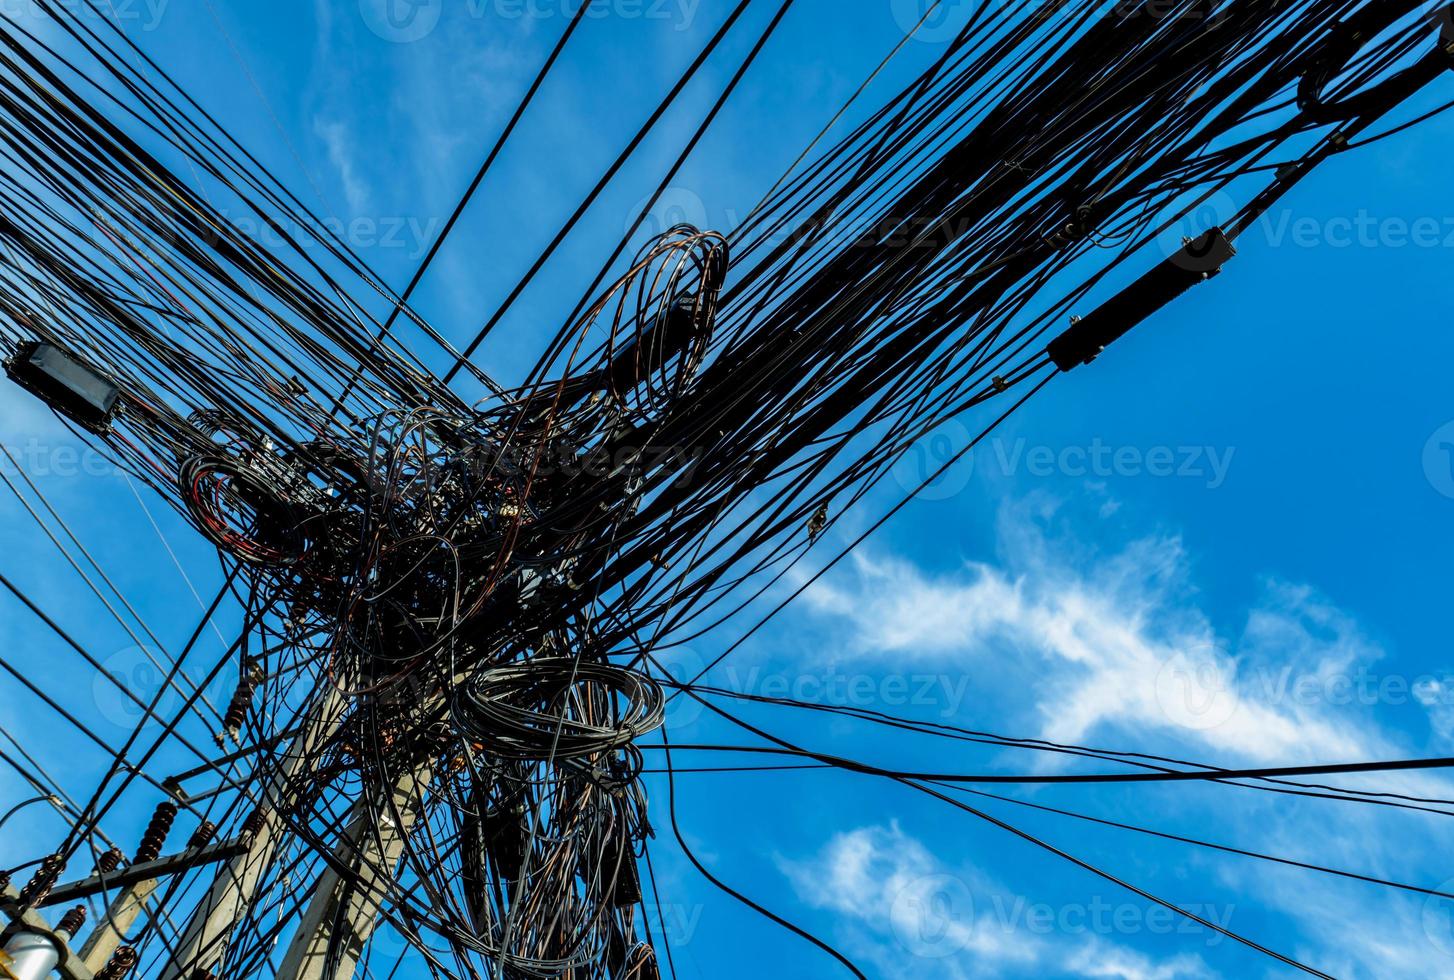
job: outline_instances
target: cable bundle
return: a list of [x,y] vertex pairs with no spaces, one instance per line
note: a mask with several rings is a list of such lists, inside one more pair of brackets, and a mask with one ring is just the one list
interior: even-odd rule
[[[1047,349],[1072,311],[1088,313],[1125,269],[1179,262],[1182,237],[1225,245],[1321,162],[1350,148],[1451,65],[1447,5],[1432,22],[1415,0],[1160,0],[1114,5],[983,5],[931,66],[834,144],[799,161],[730,236],[680,225],[645,241],[622,272],[604,268],[519,385],[497,385],[411,310],[209,117],[132,61],[137,52],[50,0],[42,0],[69,43],[65,55],[8,18],[0,21],[0,335],[8,353],[41,339],[121,390],[119,415],[91,438],[177,506],[225,555],[247,618],[232,651],[247,698],[214,720],[244,735],[206,819],[262,842],[237,926],[181,966],[237,978],[267,974],[273,950],[311,903],[336,901],[396,930],[430,974],[618,980],[659,976],[638,862],[648,841],[641,741],[664,723],[663,683],[684,697],[721,696],[690,678],[659,678],[661,653],[754,606],[926,432],[998,400],[1001,419],[1083,355],[1058,361]],[[140,727],[75,820],[67,847],[79,848],[140,772],[125,763]],[[941,795],[946,775],[886,771],[793,746],[738,721],[775,751]],[[220,206],[176,176],[184,164],[282,238],[272,247],[240,232]],[[437,376],[392,329],[398,320],[455,364]],[[177,937],[154,923],[136,941],[151,965],[169,963]],[[1223,193],[1244,202],[1209,227],[1186,227],[1198,204]],[[336,929],[323,950],[326,971],[356,965],[354,943]],[[470,406],[445,383],[463,368],[492,393]],[[1138,320],[1159,302],[1108,303],[1101,319]],[[958,741],[1027,748],[1016,739],[913,728]],[[205,685],[184,678],[187,705],[153,745],[169,741]],[[1210,271],[1180,269],[1165,293],[1180,296]],[[463,351],[474,352],[529,281],[529,276]],[[1036,745],[1032,748],[1124,761],[1123,754]],[[743,0],[692,72],[747,9]],[[842,954],[760,907],[855,970]]]

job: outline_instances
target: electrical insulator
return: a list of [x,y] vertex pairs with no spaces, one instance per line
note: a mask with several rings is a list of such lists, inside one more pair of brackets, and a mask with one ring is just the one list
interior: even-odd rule
[[66,939],[73,937],[84,925],[87,915],[87,909],[85,905],[77,905],[68,910],[60,921],[57,930],[57,934],[63,934]]
[[260,808],[253,811],[247,818],[242,826],[242,832],[245,837],[253,837],[262,832],[266,824],[266,813]]
[[239,742],[241,732],[246,720],[247,712],[250,707],[256,691],[264,677],[261,668],[254,663],[244,663],[238,685],[224,715],[223,724],[223,731],[218,733],[216,740],[220,746],[226,738],[231,738],[234,743]]
[[189,849],[201,848],[211,842],[215,835],[217,830],[216,824],[205,819],[199,825],[190,838],[187,845]]
[[59,855],[51,855],[44,858],[33,876],[20,892],[19,901],[22,906],[33,907],[42,901],[49,893],[65,865],[65,859]]
[[58,966],[62,949],[84,924],[86,916],[86,906],[76,906],[69,910],[60,921],[53,937],[39,932],[26,930],[14,934],[0,952],[0,974],[8,980],[46,980]]
[[118,947],[105,967],[95,975],[95,980],[122,980],[138,962],[138,955],[132,946],[123,945]]
[[167,801],[158,804],[153,816],[143,835],[141,843],[133,860],[133,864],[153,861],[159,858],[178,812],[177,806]]
[[109,874],[119,868],[124,860],[124,854],[118,847],[112,847],[111,849],[101,854],[97,862],[97,871],[99,875]]

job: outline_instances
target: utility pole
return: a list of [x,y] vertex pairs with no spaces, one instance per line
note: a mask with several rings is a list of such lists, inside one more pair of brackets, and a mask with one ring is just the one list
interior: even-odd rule
[[324,684],[324,693],[300,732],[287,749],[278,768],[262,795],[262,803],[255,815],[255,827],[246,851],[223,867],[176,944],[158,980],[193,980],[194,970],[213,968],[225,954],[226,942],[253,902],[261,876],[267,871],[279,846],[284,814],[293,802],[290,786],[295,777],[315,760],[318,751],[336,731],[345,707],[345,699],[332,685]]
[[[382,826],[375,823],[373,801],[364,798],[355,804],[353,819],[334,853],[335,862],[349,868],[350,874],[342,877],[333,867],[326,868],[317,879],[312,896],[277,974],[277,980],[351,980],[381,914],[383,899],[389,895],[392,872],[397,866],[418,813],[417,802],[431,780],[428,769],[403,777],[392,789],[392,800],[382,808]],[[330,949],[334,950],[331,970],[328,963]]]
[[80,951],[81,958],[90,970],[97,973],[110,961],[123,940],[144,910],[157,885],[157,879],[150,878],[136,884],[125,887],[109,907],[104,919],[98,921]]

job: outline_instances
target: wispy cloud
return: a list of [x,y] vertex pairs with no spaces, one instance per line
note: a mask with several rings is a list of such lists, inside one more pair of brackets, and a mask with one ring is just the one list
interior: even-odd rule
[[1067,959],[1065,966],[1067,971],[1084,978],[1106,978],[1110,980],[1201,980],[1217,976],[1197,954],[1183,954],[1159,961],[1135,951],[1101,942],[1088,945]]
[[357,163],[359,156],[350,129],[345,123],[316,117],[313,124],[315,134],[322,141],[351,211],[357,213],[365,211],[369,202],[369,191],[367,183],[359,171]]
[[[947,864],[896,823],[858,828],[835,835],[818,854],[802,860],[779,859],[779,865],[803,900],[815,908],[831,911],[854,924],[842,932],[853,954],[875,965],[878,975],[890,978],[936,976],[957,980],[982,977],[1072,975],[1143,980],[1202,980],[1216,976],[1198,954],[1181,954],[1163,961],[1123,947],[1098,933],[1088,906],[1055,909],[1027,903],[980,870]],[[1076,922],[1072,929],[1059,928],[1062,919]]]
[[[981,928],[974,915],[973,892],[985,892],[986,881],[975,872],[952,877],[920,841],[904,833],[897,824],[861,828],[834,836],[819,854],[802,861],[779,860],[780,866],[806,904],[834,912],[867,928],[852,944],[854,955],[871,959],[886,977],[922,976],[929,965],[950,979],[994,975],[1009,962],[1030,967],[1041,957],[1037,944],[991,925]],[[972,877],[976,887],[965,884]]]
[[1179,536],[1163,534],[1138,538],[1109,553],[1090,551],[1073,539],[1058,539],[1046,531],[1055,510],[1037,500],[1006,507],[999,528],[1001,559],[995,563],[971,562],[948,574],[931,574],[898,557],[859,553],[846,574],[815,585],[805,594],[807,608],[844,624],[849,654],[861,658],[972,661],[984,667],[1037,662],[1029,692],[1043,738],[1076,743],[1107,732],[1155,735],[1247,760],[1347,759],[1381,755],[1392,748],[1373,724],[1349,724],[1348,706],[1316,696],[1359,667],[1377,662],[1384,654],[1351,617],[1310,587],[1269,580],[1231,638],[1220,635],[1191,585],[1190,561]]
[[[842,649],[859,664],[965,664],[968,671],[996,676],[997,699],[980,701],[975,723],[1004,728],[1030,718],[1043,738],[1153,751],[1182,749],[1214,762],[1325,762],[1408,757],[1424,739],[1425,712],[1438,738],[1454,730],[1438,680],[1407,688],[1403,714],[1392,718],[1380,679],[1403,679],[1370,629],[1311,585],[1266,578],[1249,609],[1217,618],[1212,598],[1195,588],[1193,560],[1178,535],[1158,532],[1097,550],[1064,530],[1060,507],[1042,497],[1005,506],[999,524],[997,558],[934,574],[900,557],[866,553],[804,596],[820,627],[842,632]],[[1218,862],[1219,891],[1283,919],[1290,934],[1277,944],[1339,977],[1412,977],[1448,975],[1454,967],[1454,903],[1255,862]],[[1376,807],[1278,797],[1274,804],[1244,798],[1246,804],[1204,819],[1197,833],[1285,857],[1438,888],[1437,818]],[[790,870],[807,899],[809,881],[832,882],[821,905],[866,921],[866,905],[875,901],[885,922],[904,876],[929,875],[928,857],[890,828],[857,832],[830,841],[811,872]],[[1173,978],[1207,976],[1202,959],[1156,960],[1142,950],[1082,947],[1059,965],[1074,976]],[[1362,786],[1429,799],[1450,798],[1448,782],[1434,775],[1408,774],[1370,780]],[[1156,823],[1175,809],[1169,798],[1147,803],[1137,822]],[[1407,831],[1390,837],[1391,820]]]

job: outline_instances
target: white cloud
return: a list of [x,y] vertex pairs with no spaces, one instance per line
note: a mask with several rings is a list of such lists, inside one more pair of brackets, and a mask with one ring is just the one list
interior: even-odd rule
[[317,117],[313,123],[314,132],[322,141],[344,191],[349,208],[355,213],[364,212],[369,200],[369,192],[367,184],[359,172],[357,163],[358,155],[349,127],[344,123]]
[[[1294,952],[1298,958],[1344,980],[1389,980],[1393,978],[1426,978],[1454,976],[1454,929],[1451,925],[1454,902],[1435,898],[1426,899],[1406,893],[1383,893],[1373,902],[1367,886],[1322,883],[1311,889],[1304,878],[1267,875],[1259,884],[1262,900],[1295,909],[1308,938]],[[1431,886],[1450,890],[1454,882],[1428,881]]]
[[1065,966],[1068,971],[1085,978],[1106,978],[1110,980],[1206,980],[1217,976],[1197,954],[1182,954],[1160,961],[1129,949],[1098,942],[1087,945],[1067,959]]
[[1335,703],[1339,682],[1383,655],[1353,619],[1309,588],[1270,581],[1235,639],[1220,638],[1189,582],[1189,559],[1178,536],[1147,536],[1109,554],[1088,551],[1072,540],[1053,539],[1044,529],[1054,510],[1037,501],[1006,508],[1000,525],[1001,563],[969,563],[953,573],[933,576],[902,559],[855,553],[850,576],[838,576],[807,589],[805,606],[848,626],[848,655],[899,662],[969,658],[982,666],[1039,663],[1028,685],[1043,739],[1081,743],[1100,732],[1159,736],[1249,761],[1333,760],[1375,757],[1393,750],[1372,724],[1349,724],[1349,705]]
[[[1129,980],[1205,980],[1216,976],[1197,955],[1179,955],[1162,962],[1119,946],[1085,928],[1085,909],[1074,906],[1076,929],[1036,928],[1031,905],[976,869],[948,866],[896,823],[859,828],[835,835],[815,857],[797,861],[780,859],[779,864],[802,899],[811,906],[837,913],[854,924],[843,932],[845,947],[855,956],[874,964],[878,975],[892,978],[945,977],[949,980],[1016,975],[1039,976],[1055,972]],[[1037,904],[1034,909],[1058,922],[1055,909]]]
[[1454,682],[1448,675],[1440,677],[1430,676],[1417,681],[1414,687],[1414,696],[1423,707],[1428,716],[1431,728],[1439,740],[1447,744],[1454,743]]
[[[973,888],[962,875],[951,877],[922,843],[904,833],[897,824],[862,828],[835,836],[816,860],[801,863],[783,862],[783,867],[804,899],[811,905],[870,922],[897,935],[906,954],[948,949],[967,950],[998,959],[1028,956],[1023,947],[1007,943],[993,931],[976,929],[971,892],[984,890],[984,883],[976,878]],[[939,888],[942,883],[957,887]]]
[[[993,713],[974,721],[1008,728],[1018,716],[1039,724],[1039,736],[1056,741],[1110,743],[1146,752],[1173,746],[1215,763],[1335,761],[1409,757],[1420,733],[1389,726],[1379,707],[1395,710],[1379,692],[1379,681],[1402,676],[1380,666],[1385,652],[1358,620],[1308,585],[1265,580],[1252,606],[1220,631],[1191,578],[1192,563],[1179,536],[1157,533],[1102,552],[1050,531],[1057,510],[1038,499],[1005,508],[999,529],[999,558],[935,575],[895,557],[859,555],[849,570],[806,592],[807,606],[845,637],[839,648],[861,665],[878,658],[886,665],[966,664],[994,697]],[[1240,903],[1286,914],[1291,954],[1335,975],[1360,978],[1454,976],[1454,902],[1432,906],[1420,896],[1259,862],[1220,860],[1214,864],[1223,889]],[[1437,819],[1376,806],[1243,794],[1240,805],[1221,810],[1198,835],[1297,860],[1450,890],[1438,883]],[[1154,961],[1133,950],[1084,947],[1065,965],[1075,975],[1117,978],[1188,978],[1206,975],[1201,959]],[[1426,680],[1402,690],[1415,725],[1426,711],[1435,736],[1454,739],[1454,712],[1445,680]],[[1336,782],[1432,800],[1453,796],[1447,781],[1435,774],[1409,773]],[[1157,825],[1155,812],[1138,821]]]

